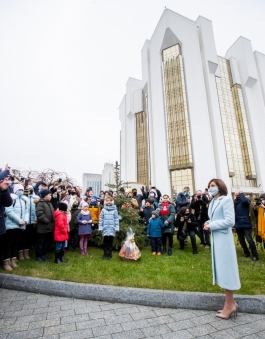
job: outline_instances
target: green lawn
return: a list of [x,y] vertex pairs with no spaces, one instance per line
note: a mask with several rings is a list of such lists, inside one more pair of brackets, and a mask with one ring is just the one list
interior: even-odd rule
[[[89,247],[89,256],[80,256],[77,249],[75,253],[71,252],[66,253],[65,257],[69,259],[69,263],[57,265],[52,262],[48,263],[38,263],[33,259],[19,262],[19,268],[13,269],[12,274],[16,274],[35,277],[86,283],[145,288],[185,291],[191,291],[223,293],[223,290],[216,286],[212,286],[211,258],[210,249],[198,248],[199,254],[194,256],[191,252],[191,247],[190,243],[186,246],[184,251],[180,251],[176,237],[172,256],[152,256],[149,246],[141,250],[142,256],[140,260],[136,262],[131,262],[125,261],[118,256],[118,252],[114,251],[112,260],[107,261],[103,261],[102,258],[103,253],[102,249],[95,247]],[[252,262],[250,258],[244,258],[241,248],[237,245],[237,250],[241,282],[242,288],[236,293],[253,295],[256,294],[265,294],[265,253],[260,247],[258,251],[260,260],[256,262]],[[49,252],[48,257],[53,260],[53,254]],[[29,254],[34,258],[34,253]]]

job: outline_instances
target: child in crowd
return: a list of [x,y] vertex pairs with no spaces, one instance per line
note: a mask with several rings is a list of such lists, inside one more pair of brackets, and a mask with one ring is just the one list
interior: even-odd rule
[[54,239],[56,243],[55,254],[55,262],[56,264],[60,264],[68,261],[62,257],[64,256],[65,243],[68,239],[68,229],[67,212],[68,204],[64,203],[65,202],[60,202],[58,205],[59,210],[56,210],[54,213],[55,222],[54,233]]
[[[139,215],[144,219],[145,231],[147,231],[147,226],[148,228],[149,221],[152,215],[152,212],[155,210],[154,207],[152,207],[149,199],[147,199],[145,203],[145,206],[140,208],[140,210]],[[149,239],[150,238],[146,237],[145,243],[146,247],[149,243]]]
[[112,258],[112,252],[113,240],[115,236],[115,233],[119,231],[119,218],[116,206],[114,205],[113,204],[113,198],[109,195],[105,200],[105,205],[101,212],[100,216],[99,225],[99,231],[102,231],[102,234],[104,238],[103,245],[104,243],[104,253],[103,260],[108,260]]
[[90,204],[89,207],[89,211],[91,215],[92,219],[92,230],[96,230],[98,229],[98,225],[100,216],[100,209],[97,205],[97,196],[95,195],[94,194],[91,198]]
[[79,204],[77,200],[75,200],[72,207],[71,212],[72,217],[70,223],[69,222],[70,230],[70,234],[69,245],[71,249],[71,251],[75,251],[75,250],[78,245],[79,238],[78,233],[78,227],[79,225],[77,221],[77,217],[80,212],[80,210],[78,207]]
[[78,232],[80,239],[79,246],[80,244],[80,254],[83,255],[87,255],[87,248],[88,240],[91,236],[92,235],[92,231],[91,227],[92,221],[91,215],[88,209],[88,205],[87,203],[83,203],[81,212],[79,213],[77,217],[77,221],[79,225]]
[[165,226],[163,229],[162,240],[163,247],[162,254],[166,254],[166,251],[167,239],[169,244],[168,251],[168,255],[171,256],[172,254],[173,241],[174,229],[175,213],[175,209],[174,205],[170,203],[169,196],[166,194],[164,194],[162,199],[162,203],[160,207],[159,205],[161,219]]
[[152,250],[152,254],[155,255],[157,254],[159,257],[161,254],[161,248],[162,232],[162,228],[166,226],[165,225],[159,218],[159,211],[155,210],[156,211],[152,211],[152,215],[147,228],[147,233],[146,231],[148,238],[150,235]]

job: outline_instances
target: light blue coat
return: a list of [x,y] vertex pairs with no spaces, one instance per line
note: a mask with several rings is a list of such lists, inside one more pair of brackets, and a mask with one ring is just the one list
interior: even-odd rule
[[103,238],[105,236],[111,236],[115,237],[116,231],[119,231],[119,218],[116,206],[114,205],[109,206],[105,205],[101,212],[100,216],[99,225],[99,231],[102,231]]
[[13,202],[11,206],[5,208],[6,216],[6,230],[18,228],[24,230],[25,230],[26,226],[27,225],[21,226],[19,226],[19,223],[25,221],[28,223],[29,219],[28,200],[26,196],[22,196],[20,199],[16,194],[11,194],[11,198],[13,199]]
[[34,194],[28,196],[28,204],[29,220],[28,224],[32,224],[37,221],[36,212],[36,204],[34,203],[34,199],[39,199],[39,196],[38,196]]
[[237,290],[241,287],[240,283],[238,267],[234,239],[232,232],[232,228],[235,223],[234,205],[232,200],[226,196],[221,196],[215,200],[213,199],[209,205],[208,214],[210,219],[209,223],[212,239],[211,244],[213,280],[213,284],[217,284],[222,288],[229,290]]

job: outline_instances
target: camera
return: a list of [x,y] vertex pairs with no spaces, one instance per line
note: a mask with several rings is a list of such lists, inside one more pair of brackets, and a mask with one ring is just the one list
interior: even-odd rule
[[184,220],[188,220],[189,218],[189,216],[185,215],[184,218]]
[[203,196],[199,195],[198,194],[197,199],[201,199],[202,197]]

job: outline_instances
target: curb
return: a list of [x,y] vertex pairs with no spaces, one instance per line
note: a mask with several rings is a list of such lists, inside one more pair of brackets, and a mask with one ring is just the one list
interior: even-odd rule
[[[223,306],[224,302],[224,295],[220,294],[197,292],[185,292],[161,290],[148,289],[89,284],[61,281],[37,278],[15,275],[4,274],[0,273],[0,288],[23,291],[64,297],[73,298],[120,303],[124,303],[167,308],[177,308],[215,311]],[[239,305],[240,312],[246,313],[265,314],[265,296],[261,295],[250,296],[246,295],[236,295],[236,300]]]

